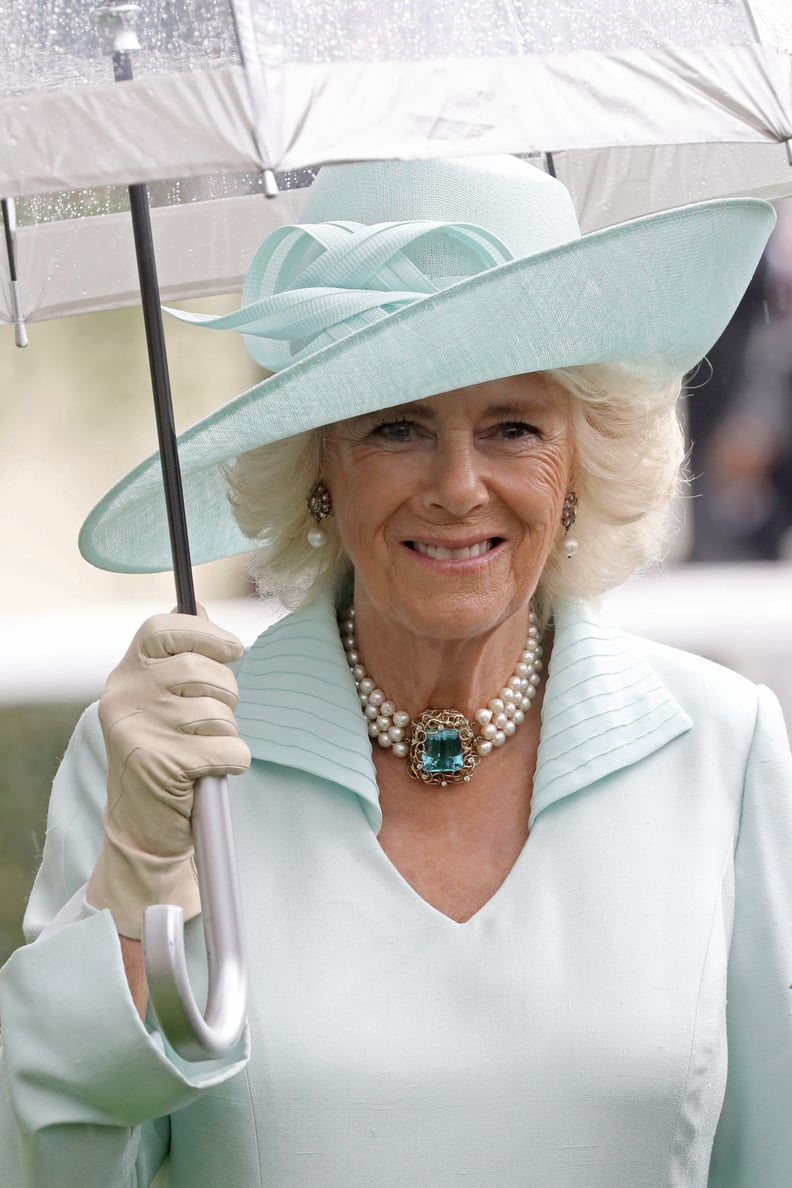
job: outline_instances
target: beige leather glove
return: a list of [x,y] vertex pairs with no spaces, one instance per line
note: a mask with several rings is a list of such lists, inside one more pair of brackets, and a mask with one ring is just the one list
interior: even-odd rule
[[234,636],[201,617],[173,614],[150,618],[139,630],[124,658],[110,676],[98,709],[108,755],[108,797],[104,817],[104,846],[87,888],[87,901],[95,907],[111,909],[120,935],[134,938],[141,937],[143,908],[154,903],[179,904],[188,919],[200,912],[190,823],[194,781],[204,775],[240,774],[250,766],[250,750],[239,737],[233,711],[239,701],[235,677],[225,664],[242,656],[243,646]]

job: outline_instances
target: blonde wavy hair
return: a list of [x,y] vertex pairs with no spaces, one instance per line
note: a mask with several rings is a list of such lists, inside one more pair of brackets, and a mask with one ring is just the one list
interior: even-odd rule
[[[685,444],[677,407],[683,379],[653,383],[636,377],[619,364],[600,364],[564,368],[543,373],[550,384],[557,384],[569,394],[574,462],[573,486],[580,500],[574,534],[580,546],[573,562],[559,549],[552,549],[533,600],[535,609],[544,620],[558,599],[589,601],[618,585],[659,557],[668,530],[670,509],[683,477]],[[295,607],[311,601],[327,588],[337,597],[350,586],[351,565],[341,546],[332,517],[323,522],[328,541],[319,551],[308,544],[307,531],[312,525],[305,499],[322,472],[326,433],[320,428],[242,454],[226,470],[232,512],[243,534],[261,543],[248,568],[262,594],[275,596],[284,606]]]

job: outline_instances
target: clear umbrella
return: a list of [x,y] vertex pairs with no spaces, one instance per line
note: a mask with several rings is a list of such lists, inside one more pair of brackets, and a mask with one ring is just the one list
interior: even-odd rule
[[[660,0],[557,0],[344,0],[180,0],[147,4],[139,14],[135,78],[112,84],[96,18],[76,0],[11,0],[0,58],[0,180],[6,248],[0,255],[0,319],[13,323],[21,346],[29,321],[139,301],[126,186],[149,185],[162,295],[169,300],[238,289],[253,250],[269,228],[298,219],[301,193],[316,167],[333,160],[519,152],[562,178],[573,193],[584,230],[701,198],[750,193],[773,197],[792,192],[792,20],[786,0],[694,0],[669,6]],[[186,974],[178,922],[168,913],[148,951],[153,1000],[169,1035],[188,1056],[217,1052],[233,1042],[244,1012],[241,932],[224,793],[210,788],[199,799],[196,839],[211,972],[206,1020],[195,1008]],[[134,41],[135,6],[114,6],[110,25],[117,68]],[[157,348],[158,294],[150,270],[141,272],[155,377],[165,364]],[[173,534],[181,604],[191,606],[189,567],[177,506]],[[151,254],[139,238],[149,205],[132,189],[139,257]],[[174,453],[171,417],[164,427],[163,454]],[[220,804],[219,825],[204,816]]]
[[[687,201],[749,192],[771,198],[792,190],[792,10],[786,0],[576,0],[264,0],[143,0],[133,83],[113,88],[91,10],[79,0],[8,0],[0,49],[0,197],[16,200],[17,294],[28,320],[137,302],[135,268],[122,184],[155,182],[153,220],[165,299],[239,289],[252,248],[269,228],[299,217],[294,172],[342,160],[500,152],[529,154],[552,167],[573,192],[584,231]],[[0,320],[13,321],[6,254],[0,247]],[[278,203],[263,200],[272,175],[280,172]]]

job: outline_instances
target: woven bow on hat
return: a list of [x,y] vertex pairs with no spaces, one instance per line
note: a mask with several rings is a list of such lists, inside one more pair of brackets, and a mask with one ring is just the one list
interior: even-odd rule
[[[268,236],[255,256],[246,279],[240,310],[224,315],[204,315],[169,309],[170,313],[184,321],[213,329],[241,331],[252,359],[271,372],[278,371],[432,293],[513,259],[513,255],[494,234],[469,224],[428,221],[410,221],[367,225],[339,222],[284,227]],[[428,239],[451,246],[470,268],[456,276],[431,277],[406,254],[413,244]]]

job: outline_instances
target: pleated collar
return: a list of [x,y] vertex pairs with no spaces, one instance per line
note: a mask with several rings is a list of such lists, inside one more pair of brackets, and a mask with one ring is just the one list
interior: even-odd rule
[[648,659],[642,641],[602,624],[590,608],[570,602],[555,608],[556,628],[542,712],[542,723],[531,810],[531,822],[550,805],[623,768],[641,761],[693,726],[691,720],[661,680]]
[[[549,806],[620,769],[640,761],[691,727],[691,721],[659,678],[638,641],[600,623],[590,609],[575,603],[557,607],[554,643],[542,713],[542,726],[530,821]],[[360,798],[372,828],[379,831],[381,815],[370,741],[336,626],[336,612],[330,599],[322,599],[284,618],[259,637],[245,655],[237,671],[240,693],[237,721],[255,759],[301,770],[350,790]]]
[[327,597],[285,617],[264,632],[247,651],[237,671],[240,699],[236,714],[241,732],[250,747],[253,758],[297,769],[336,783],[359,796],[373,828],[378,832],[381,822],[377,784],[370,743],[359,700],[340,639],[334,605]]

